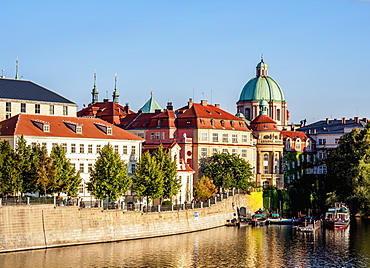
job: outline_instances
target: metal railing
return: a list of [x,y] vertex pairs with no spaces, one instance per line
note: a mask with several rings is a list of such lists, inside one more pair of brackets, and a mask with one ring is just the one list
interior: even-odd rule
[[126,211],[156,212],[167,211],[174,211],[185,210],[209,207],[229,197],[239,193],[239,190],[232,190],[218,194],[211,198],[203,202],[193,202],[181,204],[167,205],[155,205],[157,206],[149,205],[148,207],[142,204],[127,204],[121,201],[108,203],[101,200],[95,200],[85,201],[81,198],[62,198],[58,199],[58,197],[10,197],[0,198],[0,206],[38,205],[47,204],[49,205],[52,204],[56,207],[71,206],[77,206],[83,208],[99,208],[105,210],[109,210],[120,209]]

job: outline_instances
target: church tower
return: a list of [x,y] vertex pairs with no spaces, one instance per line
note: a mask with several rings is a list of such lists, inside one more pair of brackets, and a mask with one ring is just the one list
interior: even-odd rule
[[117,75],[115,75],[115,86],[114,91],[112,97],[113,98],[113,102],[118,103],[119,103],[119,94],[117,90]]
[[287,109],[287,103],[285,100],[283,92],[278,83],[269,76],[269,68],[262,56],[261,60],[256,67],[256,76],[250,79],[243,88],[237,103],[237,110],[238,114],[243,114],[245,118],[250,121],[254,120],[259,114],[260,103],[263,99],[268,103],[267,114],[266,114],[276,122],[279,129],[282,129],[289,124],[289,113]]
[[91,104],[94,104],[98,102],[99,101],[98,98],[99,93],[97,88],[96,87],[96,71],[94,74],[94,85],[92,91],[92,100]]

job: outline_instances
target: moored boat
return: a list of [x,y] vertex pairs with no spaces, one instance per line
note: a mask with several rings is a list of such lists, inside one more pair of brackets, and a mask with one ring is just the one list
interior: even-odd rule
[[342,229],[347,227],[350,223],[350,215],[349,208],[343,203],[335,203],[334,207],[329,208],[325,215],[325,218],[324,223],[327,228],[334,229]]

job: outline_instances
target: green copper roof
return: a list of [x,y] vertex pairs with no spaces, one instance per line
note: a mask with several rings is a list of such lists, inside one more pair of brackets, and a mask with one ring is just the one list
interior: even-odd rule
[[146,103],[145,103],[143,107],[138,110],[140,110],[144,113],[153,113],[156,111],[154,110],[159,110],[163,111],[163,108],[156,102],[152,96],[151,97]]
[[[258,76],[250,79],[244,87],[241,93],[239,101],[259,101],[264,99],[269,102],[273,101],[280,102],[285,102],[284,96],[283,92],[278,83],[274,81],[271,77],[267,76]],[[262,63],[264,62],[260,62],[260,64]]]
[[268,66],[262,59],[261,62],[255,67],[268,67]]

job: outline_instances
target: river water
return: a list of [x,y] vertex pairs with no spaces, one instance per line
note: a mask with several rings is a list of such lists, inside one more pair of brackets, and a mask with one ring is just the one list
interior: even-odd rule
[[295,233],[290,226],[279,226],[275,225],[260,227],[243,226],[239,228],[233,227],[222,227],[194,233],[156,238],[88,245],[8,253],[0,254],[0,267],[4,268],[13,267],[31,268],[46,267],[112,267],[116,268],[121,267],[370,267],[370,220],[354,219],[346,230],[330,230],[322,229],[313,234]]

